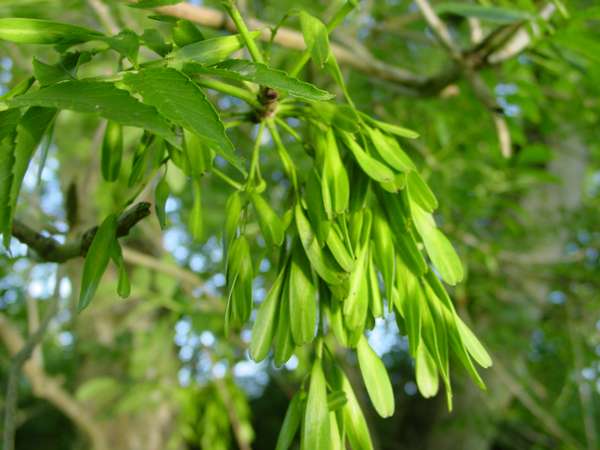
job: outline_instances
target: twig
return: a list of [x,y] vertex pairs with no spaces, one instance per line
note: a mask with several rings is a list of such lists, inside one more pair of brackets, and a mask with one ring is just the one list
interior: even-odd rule
[[[487,59],[492,64],[497,64],[513,57],[517,55],[527,48],[531,43],[532,39],[530,33],[525,29],[520,28],[506,45],[490,55]],[[556,5],[552,2],[550,2],[544,6],[540,12],[539,15],[543,20],[548,21],[556,11]],[[534,31],[538,29],[535,27]]]
[[[36,252],[39,257],[44,261],[61,263],[77,257],[84,256],[87,252],[97,231],[98,227],[96,226],[86,231],[79,240],[62,244],[50,236],[46,236],[34,230],[24,223],[18,220],[14,220],[12,231],[13,236]],[[117,237],[122,237],[128,235],[129,231],[141,220],[150,215],[150,204],[146,202],[140,202],[126,211],[119,217],[117,227]]]
[[[143,253],[127,247],[122,248],[124,260],[129,263],[148,268],[172,277],[183,283],[187,287],[186,291],[191,291],[200,288],[204,285],[204,280],[192,272],[176,265],[162,260],[154,256]],[[207,293],[204,296],[209,304],[211,310],[218,312],[224,312],[224,306],[220,299]]]
[[474,91],[476,96],[481,102],[490,112],[496,128],[501,153],[505,158],[509,158],[512,154],[512,148],[510,135],[506,121],[502,114],[502,109],[498,104],[493,94],[480,76],[474,69],[472,65],[473,61],[466,58],[461,50],[452,38],[448,29],[444,23],[433,9],[427,0],[415,0],[421,11],[426,21],[436,36],[438,40],[447,50],[452,58],[459,65]]
[[501,152],[502,155],[506,158],[510,158],[512,155],[512,147],[510,134],[507,123],[504,117],[500,114],[496,113],[492,113],[493,118],[496,129]]
[[[389,82],[406,94],[427,96],[434,95],[460,78],[461,72],[458,66],[454,64],[431,76],[425,76],[382,61],[370,55],[357,56],[353,49],[331,42],[331,49],[340,65],[344,65],[364,73],[378,80]],[[190,3],[180,3],[154,9],[160,14],[188,20],[207,27],[226,30],[236,32],[235,24],[222,12],[212,8],[194,5]],[[524,50],[532,41],[528,38],[525,42],[522,38],[519,45],[510,44],[512,51],[503,53],[504,45],[492,50],[497,53],[489,57],[491,50],[485,45],[489,43],[487,39],[473,48],[463,52],[465,58],[474,69],[480,69],[504,61]],[[306,48],[302,33],[286,27],[279,27],[276,35],[273,39],[273,43],[286,48],[302,51]],[[261,40],[269,42],[272,37],[271,33],[272,25],[254,18],[245,18],[249,28],[261,30]],[[520,29],[520,24],[518,27],[504,26],[498,28],[511,36]],[[547,20],[548,16],[545,12],[550,6],[546,6],[539,15]],[[413,21],[414,13],[407,16]],[[521,30],[527,35],[527,31]]]
[[434,33],[442,45],[450,54],[455,61],[462,61],[462,53],[459,47],[457,46],[452,38],[448,29],[431,6],[427,0],[415,0],[415,2],[421,11],[427,23]]
[[58,297],[54,297],[45,318],[35,332],[29,336],[22,348],[15,354],[10,365],[6,393],[4,424],[3,447],[6,450],[14,450],[15,421],[17,404],[18,404],[18,383],[22,367],[26,361],[30,358],[34,350],[43,338],[49,324],[57,309],[58,303]]

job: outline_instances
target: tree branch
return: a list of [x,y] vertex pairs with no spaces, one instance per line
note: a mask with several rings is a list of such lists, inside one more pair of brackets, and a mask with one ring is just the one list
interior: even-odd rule
[[[74,258],[87,255],[86,254],[98,229],[97,225],[84,232],[79,240],[62,244],[52,237],[44,235],[34,230],[24,223],[16,219],[13,224],[12,233],[17,239],[35,251],[40,258],[45,261],[61,263]],[[117,229],[117,238],[128,235],[129,231],[141,220],[150,215],[150,204],[146,202],[140,202],[126,211],[118,218]]]
[[[418,74],[382,61],[368,54],[357,56],[354,50],[332,42],[330,47],[338,62],[379,80],[389,82],[407,94],[428,96],[435,95],[447,86],[458,80],[462,74],[459,64],[452,64],[438,73],[428,76]],[[492,32],[488,37],[472,48],[461,53],[451,39],[447,29],[439,18],[431,23],[432,28],[439,36],[446,48],[450,49],[453,59],[460,55],[474,71],[499,63],[514,56],[525,49],[531,42],[528,32],[522,29],[522,24],[503,26]],[[154,8],[157,13],[191,21],[203,26],[236,32],[235,24],[221,11],[211,8],[185,3]],[[276,45],[301,51],[306,49],[302,33],[286,27],[280,27],[273,41]],[[246,18],[249,28],[261,30],[261,40],[270,41],[272,25],[254,18]],[[547,21],[556,8],[550,4],[542,9],[540,16]],[[498,43],[498,35],[505,36],[502,44],[493,48],[491,46]],[[430,19],[437,15],[430,6],[427,15]],[[441,23],[442,27],[437,26]]]
[[427,23],[436,36],[438,40],[442,45],[450,54],[455,61],[462,62],[462,53],[460,49],[453,40],[448,29],[431,6],[427,0],[415,0],[415,2],[421,11]]

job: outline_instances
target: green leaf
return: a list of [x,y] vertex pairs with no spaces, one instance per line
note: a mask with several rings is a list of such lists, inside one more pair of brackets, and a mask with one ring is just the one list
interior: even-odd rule
[[330,220],[335,215],[344,213],[348,210],[350,188],[349,183],[348,174],[342,161],[336,141],[332,129],[328,129],[327,133],[316,132],[315,141],[315,149],[317,164],[320,164],[322,168],[321,175],[321,185],[324,208]]
[[334,97],[332,94],[309,83],[300,80],[289,75],[283,71],[269,67],[264,64],[245,60],[238,60],[234,59],[225,61],[210,67],[206,67],[194,64],[189,64],[184,66],[184,70],[189,73],[202,73],[240,81],[249,81],[257,84],[286,92],[290,95],[305,100],[313,100],[319,101],[328,100]]
[[105,271],[112,253],[114,242],[116,238],[117,218],[115,214],[110,214],[103,222],[98,229],[94,237],[86,255],[84,265],[78,306],[78,310],[81,311],[88,306],[94,296],[101,279]]
[[343,417],[345,426],[345,430],[352,450],[372,450],[373,446],[366,421],[361,409],[360,405],[356,397],[349,381],[343,372],[337,367],[334,368],[336,377],[341,388],[344,392],[347,400],[346,404],[343,408]]
[[297,229],[303,246],[307,256],[316,272],[323,280],[332,285],[337,285],[343,282],[346,276],[332,256],[328,249],[321,249],[312,228],[305,215],[299,203],[297,203],[294,212]]
[[122,128],[120,124],[112,121],[108,121],[106,128],[102,145],[101,162],[102,175],[106,181],[114,181],[118,178],[120,170],[123,152],[123,143]]
[[323,201],[321,189],[321,180],[317,171],[314,167],[308,174],[304,189],[304,200],[306,204],[308,216],[311,223],[315,224],[316,232],[317,237],[321,246],[325,245],[327,239],[331,228],[331,223],[328,219],[323,205]]
[[102,33],[89,29],[73,25],[38,19],[22,18],[0,18],[0,40],[5,40],[21,44],[74,44],[105,37]]
[[500,7],[463,3],[448,2],[435,5],[435,11],[439,14],[451,14],[466,17],[472,17],[491,22],[501,24],[508,24],[520,21],[525,21],[534,19],[533,15],[525,11]]
[[15,129],[10,127],[21,114],[7,111],[2,112],[1,118],[7,121],[0,124],[1,130],[0,136],[4,134],[4,138],[0,138],[0,148],[3,152],[0,156],[0,181],[2,185],[0,199],[0,231],[3,235],[5,248],[9,246],[13,219],[22,182],[32,157],[47,129],[56,116],[56,110],[48,108],[41,108],[35,107],[29,109],[20,119]]
[[233,241],[227,260],[227,266],[226,275],[228,291],[228,299],[227,310],[229,310],[229,318],[226,330],[228,329],[229,324],[236,325],[242,325],[249,319],[252,308],[252,290],[253,270],[252,261],[249,244],[245,236],[242,235]]
[[368,246],[363,246],[357,256],[357,260],[354,269],[349,278],[349,289],[348,294],[343,303],[343,311],[347,326],[351,329],[357,329],[363,326],[367,316],[369,299],[368,272]]
[[386,368],[381,360],[370,346],[364,334],[357,343],[357,354],[360,368],[365,385],[370,398],[376,410],[381,417],[389,417],[393,415],[394,411],[394,395]]
[[84,113],[94,113],[123,125],[143,128],[159,135],[170,141],[174,141],[175,137],[168,123],[157,112],[155,108],[142,104],[126,91],[115,87],[113,83],[87,80],[71,80],[52,85],[14,98],[10,102],[10,107],[40,106],[52,108],[72,110]]
[[327,217],[323,203],[323,195],[321,191],[321,178],[315,167],[308,174],[306,181],[304,184],[304,198],[308,215],[310,222],[314,224],[319,242],[321,246],[325,245],[331,228],[331,223]]
[[335,390],[329,394],[327,398],[328,408],[331,411],[335,411],[343,407],[347,402],[346,393],[342,390]]
[[35,77],[42,86],[53,84],[61,81],[73,79],[73,74],[66,70],[62,64],[52,65],[47,64],[33,57],[33,72]]
[[291,328],[292,336],[296,345],[299,346],[312,341],[315,335],[317,315],[317,300],[316,296],[317,292],[313,283],[310,265],[300,245],[294,245],[290,268],[289,283],[289,302],[291,322]]
[[464,273],[461,262],[452,245],[447,238],[436,226],[432,216],[415,203],[411,203],[411,208],[415,225],[422,239],[428,254],[443,280],[451,285],[455,285],[463,279]]
[[345,449],[343,441],[344,441],[344,437],[338,425],[338,421],[336,413],[334,411],[330,411],[329,415],[330,427],[330,450],[343,450]]
[[306,46],[310,52],[313,60],[318,66],[323,67],[329,58],[330,52],[328,32],[327,28],[322,21],[304,11],[300,11],[300,20],[301,28]]
[[137,185],[143,185],[145,181],[148,177],[153,175],[162,162],[165,149],[164,141],[145,130],[133,156],[132,165],[128,182],[128,187],[133,187]]
[[349,133],[341,131],[340,134],[346,146],[351,152],[359,166],[369,177],[381,183],[390,183],[394,181],[394,173],[388,166],[374,158],[364,151]]
[[166,224],[167,218],[165,208],[168,197],[170,193],[169,184],[168,185],[166,173],[157,184],[155,190],[155,209],[161,230],[163,230],[166,228]]
[[396,306],[401,312],[405,320],[409,343],[409,348],[412,355],[416,355],[417,347],[421,339],[421,329],[422,325],[421,314],[421,301],[422,293],[418,279],[398,257],[396,264],[396,275],[397,291]]
[[9,100],[16,96],[21,95],[28,91],[31,87],[35,81],[35,77],[31,76],[22,80],[9,90],[1,96],[0,95],[0,100],[5,101]]
[[[486,389],[485,384],[478,373],[461,338],[460,333],[457,328],[456,321],[448,317],[447,323],[449,327],[449,338],[450,345],[457,357],[463,365],[471,377],[482,390]],[[447,312],[445,313],[448,315],[451,313]]]
[[235,237],[242,210],[242,195],[239,191],[235,191],[230,196],[227,201],[225,208],[225,222],[223,232],[223,244],[225,252],[227,252],[231,242]]
[[474,334],[455,312],[455,319],[458,331],[466,349],[477,363],[484,368],[492,367],[492,359],[481,343]]
[[278,320],[275,333],[275,342],[274,361],[275,365],[279,367],[289,360],[293,353],[295,348],[293,338],[291,332],[290,320],[289,293],[289,276],[287,276],[287,268],[286,271],[286,276],[281,295],[281,298],[278,311]]
[[416,171],[410,171],[407,175],[407,183],[408,193],[411,199],[421,206],[426,211],[430,213],[434,211],[438,206],[438,202],[435,196],[429,187],[422,178]]
[[385,287],[386,296],[389,302],[392,298],[392,289],[394,285],[395,273],[395,251],[392,232],[387,221],[381,212],[374,213],[373,224],[373,230],[372,234],[374,246],[371,250],[375,263],[381,272]]
[[201,137],[194,133],[184,130],[184,148],[186,159],[186,163],[184,166],[184,170],[190,177],[198,177],[203,175],[212,169],[213,161],[216,153],[210,148],[206,144]]
[[373,118],[369,115],[364,113],[360,113],[360,116],[367,121],[370,125],[374,126],[387,133],[396,135],[400,137],[414,139],[419,137],[418,133],[412,130],[393,124],[377,120]]
[[165,57],[172,49],[172,45],[166,42],[160,32],[155,29],[145,29],[141,36],[141,40],[144,45],[159,55]]
[[239,158],[233,153],[233,147],[226,134],[225,129],[215,109],[207,99],[203,91],[184,74],[174,69],[168,68],[150,68],[136,72],[129,72],[125,74],[123,82],[131,89],[142,96],[145,104],[152,105],[164,116],[178,125],[196,134],[205,140],[206,144],[231,163],[238,167],[240,166]]
[[113,261],[117,267],[118,271],[118,279],[117,292],[121,298],[127,298],[130,294],[131,288],[123,257],[121,247],[119,241],[115,238],[113,241],[111,252],[111,257]]
[[267,355],[273,339],[277,322],[277,312],[279,308],[281,294],[285,281],[286,271],[284,267],[280,272],[259,309],[252,330],[252,335],[250,345],[250,355],[254,361],[259,362],[263,360]]
[[17,132],[17,125],[21,117],[20,110],[13,109],[0,112],[0,233],[3,234],[6,249],[10,241],[11,232],[10,227],[10,213],[11,203],[10,198],[13,181],[13,169],[15,162],[15,140]]
[[[383,317],[384,313],[383,299],[382,299],[379,286],[379,282],[374,262],[373,251],[371,251],[368,266],[368,274],[369,306],[372,316],[376,318],[379,317]],[[391,261],[394,261],[393,256]]]
[[337,227],[333,227],[327,234],[327,239],[326,241],[327,245],[335,259],[343,270],[347,272],[352,272],[355,266],[355,260],[348,250],[341,237],[337,230]]
[[417,385],[420,393],[426,398],[434,397],[437,393],[439,388],[439,381],[437,367],[434,359],[429,352],[423,341],[421,341],[417,347],[417,351],[415,365]]
[[[212,38],[184,46],[171,52],[166,58],[170,65],[180,65],[185,62],[194,62],[209,66],[223,61],[231,54],[245,47],[245,43],[241,35],[237,34],[228,36]],[[256,38],[260,35],[260,31],[250,32],[251,38]]]
[[281,246],[284,240],[285,236],[283,223],[267,202],[263,199],[261,195],[256,193],[251,195],[251,200],[257,215],[258,220],[262,234],[267,244],[271,246],[272,245]]
[[304,418],[304,424],[302,430],[302,448],[307,450],[310,449],[331,449],[331,439],[330,430],[329,411],[327,405],[326,380],[322,368],[322,364],[321,359],[316,359],[313,365],[311,373],[309,390]]
[[299,428],[303,412],[303,402],[301,398],[301,393],[297,392],[293,397],[289,405],[281,428],[278,437],[275,450],[285,450],[289,449]]
[[140,43],[140,38],[136,33],[129,29],[125,29],[118,34],[114,36],[104,38],[103,41],[107,43],[110,47],[129,60],[133,65],[137,65],[138,55]]
[[384,135],[380,130],[368,127],[367,128],[368,134],[377,152],[384,161],[393,168],[401,172],[407,172],[416,169],[413,162],[400,147],[394,138]]

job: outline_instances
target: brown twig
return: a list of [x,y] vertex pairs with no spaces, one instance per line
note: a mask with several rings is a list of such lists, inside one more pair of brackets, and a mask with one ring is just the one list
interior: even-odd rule
[[[19,220],[14,220],[12,231],[13,236],[36,252],[39,257],[44,261],[61,263],[80,256],[85,256],[99,227],[96,226],[84,232],[80,239],[62,244],[52,237],[41,234]],[[144,202],[140,202],[126,211],[118,218],[117,230],[116,237],[122,237],[128,235],[129,231],[141,220],[150,215],[150,203]]]

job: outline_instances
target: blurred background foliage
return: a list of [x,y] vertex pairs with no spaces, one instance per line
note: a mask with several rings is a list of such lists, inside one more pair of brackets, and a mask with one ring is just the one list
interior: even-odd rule
[[[549,19],[518,24],[535,37],[522,53],[479,72],[505,117],[512,144],[512,157],[503,158],[491,113],[463,75],[437,90],[417,90],[341,65],[357,107],[385,120],[419,131],[421,138],[405,144],[440,200],[438,220],[457,248],[467,269],[467,278],[452,294],[461,316],[468,320],[494,357],[494,366],[483,374],[489,391],[480,393],[461,370],[454,370],[455,409],[449,414],[442,395],[426,401],[416,391],[413,362],[392,318],[378,323],[369,340],[386,363],[395,389],[397,413],[386,421],[377,417],[355,381],[377,448],[446,450],[600,449],[600,7],[596,0],[479,2],[534,14],[551,4],[554,12]],[[108,271],[92,306],[79,316],[74,307],[82,265],[77,259],[60,266],[39,262],[16,239],[12,243],[12,254],[0,256],[0,333],[6,345],[9,333],[25,336],[57,297],[61,307],[43,342],[43,364],[21,379],[16,449],[184,449],[273,448],[289,400],[305,372],[309,354],[295,357],[279,370],[267,361],[257,365],[246,355],[250,332],[223,338],[223,264],[220,240],[224,205],[231,188],[210,174],[203,179],[204,239],[193,242],[186,228],[192,204],[191,184],[182,174],[169,170],[168,229],[163,234],[154,218],[142,222],[125,242],[125,256],[132,283],[132,296],[124,301],[115,296],[116,272]],[[66,202],[78,198],[76,233],[96,224],[126,192],[126,179],[109,185],[99,175],[102,120],[65,111],[61,113],[46,157],[39,151],[26,176],[17,214],[22,220],[63,239],[67,229]],[[364,0],[334,33],[332,40],[351,50],[356,58],[371,57],[425,76],[451,70],[453,62],[433,37],[414,3],[406,0]],[[101,29],[108,25],[90,0],[0,0],[0,15],[45,18]],[[0,90],[5,91],[30,74],[32,55],[53,63],[57,56],[49,48],[17,46],[2,42],[0,46]],[[277,24],[293,6],[327,19],[340,1],[304,0],[300,1],[239,1],[243,13]],[[169,38],[171,24],[148,19],[148,12],[128,8],[122,1],[104,1],[115,24],[141,33],[149,27]],[[500,25],[493,21],[467,19],[459,14],[442,14],[463,49]],[[281,204],[287,182],[268,140],[260,168],[269,184],[269,199],[276,208]],[[258,242],[253,254],[260,274],[254,285],[255,299],[262,300],[274,276],[267,251]],[[244,125],[228,132],[241,154],[250,155],[254,126]],[[271,65],[290,68],[299,53],[273,45]],[[106,55],[85,66],[86,74],[111,73],[117,60]],[[333,80],[313,67],[305,70],[308,81],[337,93]],[[4,387],[11,356],[5,345],[0,346],[0,383]],[[232,98],[212,96],[220,110],[231,112],[240,106]],[[127,161],[131,161],[140,130],[127,129]],[[308,161],[299,145],[292,141],[286,143],[299,166]],[[353,381],[359,380],[355,358],[349,354],[344,363]],[[297,19],[291,16],[284,25],[298,29]],[[202,27],[206,36],[223,32]],[[204,6],[219,8],[218,2],[205,1]],[[152,200],[152,188],[143,195]]]

